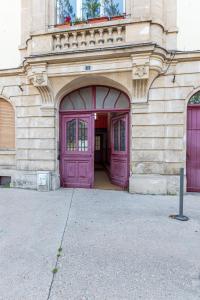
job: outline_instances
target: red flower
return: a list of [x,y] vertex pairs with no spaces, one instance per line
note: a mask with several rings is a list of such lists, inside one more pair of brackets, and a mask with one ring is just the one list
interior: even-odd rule
[[66,17],[65,18],[65,23],[70,23],[71,22],[71,18],[72,17],[68,16]]

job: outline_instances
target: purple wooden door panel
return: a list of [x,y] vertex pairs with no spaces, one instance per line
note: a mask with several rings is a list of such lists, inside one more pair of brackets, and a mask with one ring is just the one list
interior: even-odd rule
[[200,192],[200,106],[198,105],[194,105],[192,106],[188,106],[187,125],[187,191],[192,192]]
[[111,180],[113,183],[121,186],[125,188],[128,186],[128,180],[129,176],[128,167],[129,161],[128,156],[129,152],[128,139],[128,114],[123,114],[123,115],[116,117],[112,118],[111,121],[111,173],[110,171]]
[[93,136],[94,126],[94,122],[92,114],[82,115],[81,114],[77,115],[61,115],[61,159],[60,163],[61,179],[62,186],[67,187],[71,187],[90,188],[93,186],[94,178],[94,165],[93,144],[94,140]]

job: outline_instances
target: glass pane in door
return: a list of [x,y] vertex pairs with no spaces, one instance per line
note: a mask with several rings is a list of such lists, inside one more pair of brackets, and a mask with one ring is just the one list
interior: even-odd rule
[[67,143],[66,148],[67,146],[67,151],[76,151],[76,120],[74,120],[76,119],[72,120],[67,123],[66,130],[66,134],[67,138],[66,139]]
[[67,123],[66,133],[67,135],[67,151],[76,151],[76,120],[72,120]]
[[126,140],[125,135],[126,133],[125,130],[126,132],[125,127],[125,122],[122,120],[120,120],[120,151],[126,151]]
[[119,121],[115,122],[114,127],[114,151],[119,151],[119,122],[117,122]]
[[79,125],[78,142],[78,151],[88,151],[88,126],[87,122],[83,121],[84,120],[79,120]]

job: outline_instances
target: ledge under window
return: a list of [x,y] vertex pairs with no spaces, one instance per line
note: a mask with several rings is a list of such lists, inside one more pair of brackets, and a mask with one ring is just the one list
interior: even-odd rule
[[15,155],[16,154],[16,150],[14,149],[0,149],[0,155]]

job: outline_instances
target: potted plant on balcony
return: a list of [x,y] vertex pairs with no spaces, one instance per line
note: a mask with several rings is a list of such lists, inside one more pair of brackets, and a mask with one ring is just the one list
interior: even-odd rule
[[119,7],[119,3],[115,3],[114,0],[105,0],[104,3],[104,10],[106,15],[110,17],[111,20],[117,20],[124,19],[125,15],[120,13]]
[[105,16],[100,17],[100,9],[101,5],[99,1],[100,0],[86,0],[83,6],[83,10],[85,13],[87,17],[88,21],[88,23],[94,23],[105,22],[109,20],[109,18]]
[[88,23],[87,22],[83,17],[83,19],[79,18],[75,18],[75,22],[74,20],[73,25],[76,25],[74,26],[79,25],[80,25],[80,26]]
[[70,0],[61,0],[63,1],[59,1],[58,5],[59,9],[59,23],[61,24],[57,24],[56,27],[63,29],[67,27],[71,26],[72,17],[73,19],[75,16],[72,5],[70,4]]

